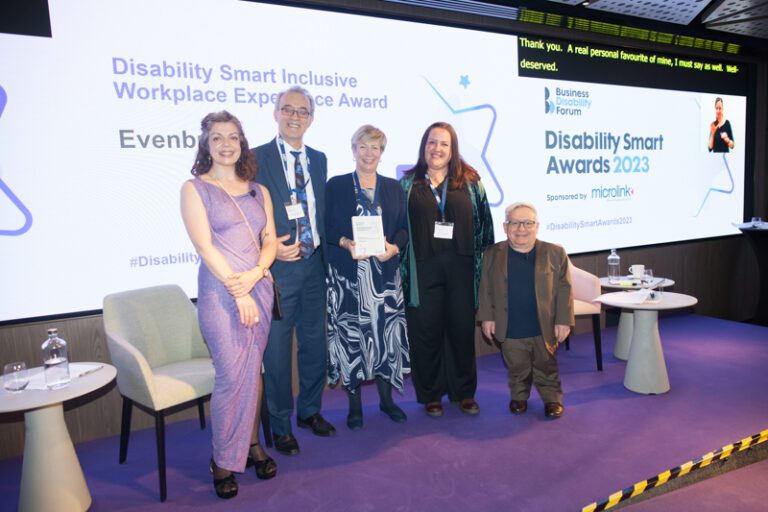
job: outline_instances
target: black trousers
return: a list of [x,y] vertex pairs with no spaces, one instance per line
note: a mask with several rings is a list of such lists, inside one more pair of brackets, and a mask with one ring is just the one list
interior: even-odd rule
[[443,253],[432,258],[417,263],[417,272],[420,306],[416,308],[408,307],[406,311],[412,370],[412,378],[419,404],[438,401],[446,394],[452,402],[474,397],[477,385],[477,377],[474,340],[475,323],[473,257],[457,255],[453,253]]

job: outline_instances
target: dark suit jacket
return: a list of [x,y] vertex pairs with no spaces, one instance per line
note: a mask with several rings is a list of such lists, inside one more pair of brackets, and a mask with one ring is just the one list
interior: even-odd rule
[[[534,272],[535,290],[540,328],[545,341],[551,346],[555,344],[554,328],[556,324],[573,326],[574,322],[573,296],[568,266],[568,256],[561,246],[538,240],[535,247],[536,255]],[[481,321],[495,321],[496,339],[503,341],[507,331],[508,307],[507,253],[510,249],[509,241],[505,240],[488,248],[484,253],[483,266],[479,294],[480,303],[477,318]]]
[[[252,150],[258,163],[258,173],[255,181],[262,184],[269,190],[273,204],[276,233],[278,237],[290,234],[290,241],[294,240],[296,236],[296,222],[288,219],[284,204],[290,201],[290,192],[280,154],[275,139]],[[327,160],[325,154],[309,147],[305,146],[307,157],[309,161],[309,172],[315,198],[316,208],[316,217],[313,221],[323,244],[325,240],[325,186],[327,178]],[[276,261],[271,270],[276,273],[289,272],[289,263]]]

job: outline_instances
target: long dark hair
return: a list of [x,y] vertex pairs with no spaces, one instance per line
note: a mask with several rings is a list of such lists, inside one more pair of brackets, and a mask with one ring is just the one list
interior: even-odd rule
[[405,172],[406,175],[412,175],[419,180],[424,180],[428,167],[425,156],[425,150],[431,130],[438,128],[446,130],[449,133],[451,141],[450,145],[451,153],[451,157],[448,164],[448,173],[449,185],[451,189],[455,189],[459,188],[466,182],[471,183],[475,183],[479,181],[480,177],[477,171],[463,160],[460,155],[457,136],[453,126],[446,122],[435,122],[426,129],[421,140],[417,162],[413,168]]
[[257,176],[257,162],[252,152],[250,151],[248,142],[244,134],[240,121],[233,115],[224,109],[223,111],[210,113],[203,118],[201,122],[201,133],[198,140],[198,151],[193,165],[191,171],[192,175],[198,176],[209,172],[213,163],[209,148],[209,144],[210,130],[215,123],[219,123],[232,122],[237,128],[239,133],[241,154],[236,164],[236,175],[240,178],[246,181],[251,181]]

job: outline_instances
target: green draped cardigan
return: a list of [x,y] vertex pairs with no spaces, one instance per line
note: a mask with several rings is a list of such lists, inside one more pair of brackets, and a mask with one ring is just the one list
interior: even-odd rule
[[[474,248],[474,305],[475,309],[479,308],[478,291],[482,268],[482,260],[484,249],[494,243],[494,234],[491,214],[483,184],[479,181],[473,184],[468,184],[468,191],[472,205],[473,213]],[[405,250],[406,254],[401,259],[401,273],[404,296],[407,306],[416,307],[420,306],[415,254],[413,249],[410,216],[408,214],[408,243]],[[400,183],[406,196],[406,207],[407,209],[413,184],[414,175],[402,177]]]

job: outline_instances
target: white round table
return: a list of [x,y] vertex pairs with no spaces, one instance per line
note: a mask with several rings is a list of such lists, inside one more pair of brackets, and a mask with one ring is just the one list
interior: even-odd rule
[[631,391],[646,394],[658,394],[666,392],[670,389],[669,381],[658,329],[658,311],[690,307],[697,304],[698,300],[694,297],[688,295],[664,291],[659,302],[651,302],[634,304],[627,301],[627,294],[623,292],[614,292],[602,295],[600,301],[605,305],[622,308],[622,310],[633,310],[634,314],[632,336],[624,379],[624,386]]
[[[53,511],[85,511],[90,507],[92,499],[88,489],[64,419],[63,402],[85,395],[105,386],[116,378],[116,370],[112,365],[101,363],[70,363],[71,375],[75,375],[73,368],[96,370],[79,377],[74,377],[68,386],[56,390],[28,389],[13,393],[0,388],[0,413],[24,411],[25,423],[25,438],[19,506],[20,512]],[[28,369],[30,379],[39,381],[43,367]]]
[[[631,344],[634,321],[634,313],[630,310],[622,309],[619,320],[613,354],[616,359],[627,361]],[[619,283],[612,283],[607,276],[600,278],[601,288],[623,290],[635,290],[649,287],[640,282],[640,280],[634,279],[629,276],[622,276]],[[653,285],[657,288],[667,288],[674,285],[675,281],[667,278],[663,278],[660,282]]]

